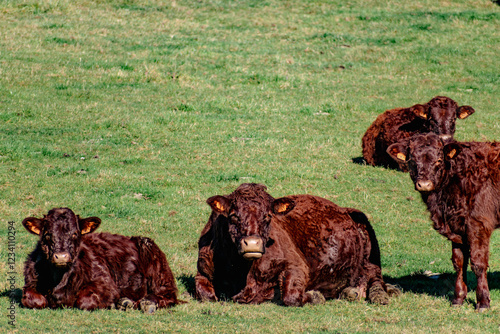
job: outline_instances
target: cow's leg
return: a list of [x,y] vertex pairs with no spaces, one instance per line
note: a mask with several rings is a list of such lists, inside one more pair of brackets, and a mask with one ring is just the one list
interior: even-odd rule
[[154,313],[149,305],[146,311],[142,305],[146,305],[144,301],[149,301],[149,304],[155,304],[157,308],[161,308],[170,307],[176,305],[178,302],[176,293],[177,293],[176,287],[172,285],[173,281],[172,282],[168,282],[162,286],[157,288],[151,293],[144,297],[140,304],[141,309],[147,313]]
[[282,297],[284,304],[288,306],[301,306],[307,303],[314,303],[314,295],[308,294],[305,293],[307,281],[307,275],[305,271],[300,268],[294,266],[294,267],[287,269],[284,273],[281,279],[280,285]]
[[385,305],[389,304],[389,296],[387,292],[387,288],[382,276],[380,267],[372,263],[368,263],[366,266],[366,276],[368,281],[368,285],[367,298],[371,303]]
[[[263,258],[254,262],[246,278],[246,284],[243,290],[239,293],[232,297],[234,302],[242,303],[249,304],[247,303],[257,304],[274,299],[276,285],[277,286],[280,275],[284,272],[285,264],[284,262],[275,260],[270,261],[265,258]],[[270,257],[272,257],[271,250],[269,252]]]
[[[87,284],[80,288],[76,296],[76,300],[74,300],[74,306],[80,309],[87,310],[92,310],[106,308],[113,308],[120,297],[119,291],[111,278],[102,273],[102,274],[98,281]],[[68,299],[63,302],[63,305],[71,306],[72,299]],[[60,294],[64,294],[62,290],[57,293]]]
[[195,278],[196,298],[201,301],[217,301],[218,299],[215,293],[215,288],[214,290],[213,282],[208,278],[198,272]]
[[214,285],[214,269],[215,267],[213,259],[213,251],[210,247],[207,246],[200,248],[198,257],[197,266],[198,271],[195,277],[195,295],[198,300],[205,301],[217,301],[218,299],[215,292]]
[[489,243],[491,235],[491,232],[486,229],[485,224],[478,221],[472,220],[471,226],[468,230],[468,239],[470,247],[470,251],[471,267],[477,278],[477,286],[476,293],[477,303],[476,307],[479,312],[487,309],[490,307],[490,296],[487,279],[487,273],[489,257]]
[[126,311],[134,308],[135,304],[134,301],[126,297],[121,297],[116,304],[116,309]]
[[79,291],[75,304],[76,307],[83,310],[92,310],[97,309],[99,308],[101,304],[101,300],[100,296],[96,293],[94,287],[92,286],[88,286]]
[[459,306],[463,304],[463,302],[467,295],[467,285],[466,276],[469,258],[469,254],[468,245],[452,243],[452,262],[455,270],[457,274],[455,284],[454,298],[452,302],[452,306]]
[[247,279],[246,285],[244,289],[239,293],[232,298],[234,302],[248,304],[259,304],[266,301],[273,299],[274,295],[274,286],[268,281],[262,280],[258,280],[253,276],[249,275]]
[[41,294],[33,289],[29,288],[24,288],[23,290],[22,303],[25,307],[39,309],[44,308],[48,306],[48,302],[46,298]]

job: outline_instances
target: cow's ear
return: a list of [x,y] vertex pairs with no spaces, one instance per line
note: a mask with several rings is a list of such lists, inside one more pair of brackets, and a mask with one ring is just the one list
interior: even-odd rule
[[293,210],[295,206],[295,202],[291,199],[286,197],[282,197],[273,201],[272,206],[272,210],[274,214],[284,215],[288,213]]
[[443,149],[445,159],[450,160],[454,159],[461,151],[462,149],[460,145],[456,143],[452,143],[445,145]]
[[396,143],[391,145],[387,148],[387,152],[395,161],[400,162],[406,162],[407,160],[406,147],[401,143]]
[[41,232],[43,227],[43,220],[33,217],[27,217],[29,218],[25,218],[22,222],[23,226],[31,233],[36,235],[40,235]]
[[462,119],[464,119],[468,117],[474,113],[476,111],[470,106],[460,106],[457,110],[457,118]]
[[412,106],[410,109],[410,111],[414,113],[417,117],[427,120],[429,116],[428,113],[427,109],[424,105],[419,104]]
[[227,198],[223,196],[217,195],[218,196],[209,197],[211,198],[207,199],[207,203],[212,209],[215,212],[226,215],[229,211],[230,207],[230,200]]
[[101,223],[101,219],[97,217],[80,218],[78,215],[78,217],[80,230],[82,235],[90,233],[94,231],[99,227]]

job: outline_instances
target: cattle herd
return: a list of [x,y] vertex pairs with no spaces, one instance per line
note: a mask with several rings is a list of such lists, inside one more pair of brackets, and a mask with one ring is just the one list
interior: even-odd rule
[[[206,201],[213,211],[198,240],[199,249],[195,281],[195,298],[201,301],[215,301],[229,299],[239,303],[259,303],[270,301],[289,306],[321,303],[328,299],[366,300],[378,304],[388,304],[391,297],[401,293],[397,287],[385,283],[381,271],[380,251],[375,232],[365,214],[357,209],[340,207],[326,199],[310,195],[293,195],[274,199],[262,184],[242,183],[232,194],[212,196]],[[490,298],[487,276],[490,237],[494,229],[500,226],[500,142],[458,142],[453,139],[456,119],[463,119],[475,112],[471,106],[459,106],[450,98],[437,96],[425,104],[389,110],[378,116],[362,138],[363,157],[368,165],[393,168],[408,172],[429,211],[434,229],[452,242],[452,261],[457,274],[452,305],[461,305],[467,294],[466,272],[469,262],[477,278],[477,309],[481,311],[490,307]],[[86,310],[105,308],[136,309],[152,314],[157,308],[169,307],[184,302],[178,299],[175,280],[165,255],[154,241],[146,237],[129,237],[106,233],[93,233],[102,222],[98,217],[81,218],[68,208],[53,208],[42,218],[29,217],[23,220],[23,227],[40,238],[25,262],[22,304],[29,308],[46,308],[73,307]]]

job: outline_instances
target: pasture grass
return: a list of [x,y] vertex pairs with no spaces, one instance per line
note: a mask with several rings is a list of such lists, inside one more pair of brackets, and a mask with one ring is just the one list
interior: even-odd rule
[[[473,116],[456,124],[458,140],[499,140],[500,12],[499,2],[483,0],[431,1],[309,1],[244,0],[240,1],[78,0],[5,0],[0,3],[0,257],[0,273],[7,278],[7,229],[9,220],[16,226],[16,328],[9,326],[7,316],[1,318],[0,327],[11,332],[86,332],[309,333],[475,333],[498,332],[500,305],[500,237],[493,234],[489,278],[492,297],[491,310],[481,314],[475,313],[475,278],[469,269],[469,296],[463,308],[450,308],[453,281],[450,243],[433,231],[428,214],[407,174],[359,164],[361,137],[377,115],[387,109],[426,102],[436,95],[446,95],[477,110]],[[386,306],[332,300],[321,306],[288,308],[268,303],[257,306],[230,303],[199,303],[193,300],[193,278],[196,272],[197,238],[210,213],[204,200],[216,194],[229,194],[242,182],[263,182],[274,197],[303,192],[325,197],[342,206],[356,207],[368,215],[379,238],[385,280],[403,287],[404,294]],[[82,216],[99,216],[103,221],[100,231],[153,237],[167,255],[182,297],[189,303],[147,317],[139,312],[59,310],[28,310],[19,306],[23,261],[37,241],[22,228],[21,220],[29,216],[39,216],[58,206],[67,206]],[[7,313],[10,288],[7,279],[0,281],[2,315]],[[443,274],[434,280],[424,275],[424,271]]]

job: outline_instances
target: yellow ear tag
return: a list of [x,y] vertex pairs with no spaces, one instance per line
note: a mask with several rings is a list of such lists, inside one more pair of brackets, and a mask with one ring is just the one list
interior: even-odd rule
[[285,212],[288,209],[289,205],[288,203],[280,203],[278,208],[277,211],[279,213]]
[[224,208],[223,206],[220,202],[216,201],[215,202],[215,206],[217,210],[222,212],[223,210],[224,212]]
[[38,235],[40,235],[40,229],[33,225],[30,225],[30,230],[34,233]]
[[468,115],[468,113],[466,112],[462,112],[461,114],[460,112],[459,119],[463,119],[467,117]]
[[453,149],[448,153],[448,157],[450,158],[453,158],[455,155],[457,151],[455,150],[457,149]]
[[94,228],[97,224],[93,222],[90,223],[89,222],[81,232],[81,234],[86,234],[91,232],[96,229]]
[[400,160],[404,160],[402,161],[406,160],[406,156],[402,153],[397,153],[396,157]]

